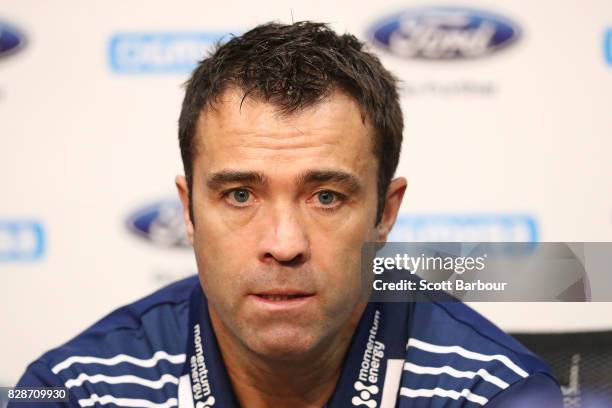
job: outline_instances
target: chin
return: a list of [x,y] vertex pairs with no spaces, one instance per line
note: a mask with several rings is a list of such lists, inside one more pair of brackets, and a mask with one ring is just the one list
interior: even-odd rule
[[293,360],[301,360],[315,351],[320,345],[321,341],[311,330],[291,328],[276,328],[263,331],[257,331],[247,338],[245,343],[253,352],[265,358],[290,361]]

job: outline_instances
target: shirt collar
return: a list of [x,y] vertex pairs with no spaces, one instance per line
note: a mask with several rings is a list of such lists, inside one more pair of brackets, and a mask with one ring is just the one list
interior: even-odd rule
[[[403,367],[406,345],[409,335],[409,316],[414,304],[408,303],[380,303],[369,302],[358,324],[349,347],[336,388],[325,408],[342,408],[361,405],[381,407],[381,401],[385,401],[385,406],[394,406]],[[187,348],[187,357],[184,371],[189,377],[194,408],[210,408],[214,407],[233,408],[240,407],[232,388],[210,320],[207,299],[198,283],[192,294],[190,301],[189,332]]]

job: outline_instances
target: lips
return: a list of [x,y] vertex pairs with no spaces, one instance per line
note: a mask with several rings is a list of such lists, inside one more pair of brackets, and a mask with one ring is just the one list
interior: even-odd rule
[[304,297],[306,295],[256,295],[266,300],[273,301],[285,301],[298,298],[300,297]]
[[285,302],[292,302],[301,300],[309,298],[315,294],[307,292],[294,290],[269,290],[264,292],[253,293],[252,295],[261,300],[268,302],[280,303]]

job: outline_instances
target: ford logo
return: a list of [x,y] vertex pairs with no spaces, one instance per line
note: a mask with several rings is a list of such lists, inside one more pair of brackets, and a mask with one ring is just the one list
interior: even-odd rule
[[22,47],[25,41],[24,37],[19,31],[12,27],[4,23],[0,22],[0,57],[16,51]]
[[485,56],[508,46],[516,41],[520,34],[520,29],[516,24],[505,18],[487,12],[469,9],[450,7],[429,7],[404,11],[383,20],[374,25],[369,34],[370,40],[377,46],[399,57],[433,60],[465,59]]
[[163,200],[139,209],[129,216],[127,221],[127,225],[130,230],[139,236],[157,245],[167,247],[188,247],[185,228],[182,215],[182,203],[178,200]]

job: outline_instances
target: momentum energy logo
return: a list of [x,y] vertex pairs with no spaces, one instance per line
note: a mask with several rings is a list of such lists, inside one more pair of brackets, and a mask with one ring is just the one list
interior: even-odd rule
[[112,36],[109,43],[109,60],[111,68],[114,72],[131,74],[148,73],[159,73],[182,74],[191,72],[195,67],[198,61],[202,59],[215,43],[223,38],[228,33],[218,32],[161,32],[159,33],[118,33]]
[[24,36],[16,29],[4,23],[0,22],[0,57],[7,55],[16,51],[22,47],[25,42]]
[[402,242],[538,242],[538,237],[537,223],[534,217],[527,215],[499,214],[472,214],[470,215],[400,215],[392,231],[389,241]]
[[516,41],[520,34],[520,30],[516,24],[505,18],[487,12],[469,9],[449,7],[428,7],[408,10],[391,16],[378,22],[371,28],[369,36],[373,43],[391,53],[400,57],[439,60],[475,58],[487,55],[506,47]]
[[0,262],[21,261],[31,261],[39,259],[43,256],[45,248],[45,241],[44,230],[42,224],[36,221],[22,220],[9,221],[5,220],[0,220]]
[[130,230],[143,238],[161,246],[170,247],[187,247],[186,233],[182,215],[182,206],[179,200],[170,199],[159,201],[136,211],[128,218],[127,225]]

